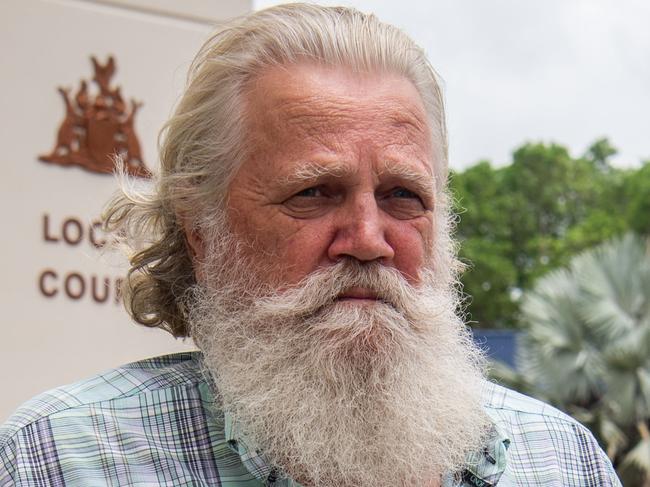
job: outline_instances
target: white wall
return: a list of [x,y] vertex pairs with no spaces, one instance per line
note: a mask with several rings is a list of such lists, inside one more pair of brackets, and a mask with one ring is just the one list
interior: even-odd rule
[[[175,341],[163,331],[145,329],[134,324],[114,297],[114,280],[123,274],[123,264],[111,254],[102,259],[89,240],[87,223],[96,218],[116,186],[111,176],[94,174],[77,167],[64,167],[38,162],[38,155],[51,151],[65,110],[56,86],[67,86],[76,91],[80,79],[92,79],[91,54],[103,61],[111,53],[118,64],[112,84],[121,86],[125,99],[134,98],[144,103],[134,122],[147,164],[156,165],[156,136],[182,88],[189,62],[216,22],[250,9],[249,0],[207,1],[159,1],[5,0],[0,7],[0,60],[3,67],[0,82],[1,145],[0,214],[3,229],[0,244],[0,303],[3,311],[0,326],[0,423],[21,403],[37,393],[61,384],[75,381],[116,365],[150,356],[193,348],[190,342]],[[71,272],[81,275],[88,289],[79,300],[65,296],[65,276]],[[73,219],[84,223],[84,239],[74,246],[63,241],[62,226]],[[111,280],[111,292],[106,302],[98,303],[89,295],[93,277]],[[39,290],[39,278],[46,269],[55,272],[45,278],[46,292],[59,291],[49,298]],[[67,238],[74,241],[77,224],[67,223]],[[78,293],[79,278],[72,277],[72,294]]]

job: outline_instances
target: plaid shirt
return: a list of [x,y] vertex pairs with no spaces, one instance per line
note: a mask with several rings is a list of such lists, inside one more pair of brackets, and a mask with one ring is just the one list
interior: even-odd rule
[[[236,424],[228,415],[216,409],[211,386],[202,373],[201,356],[198,352],[158,357],[121,367],[74,385],[59,388],[36,397],[19,409],[0,430],[0,486],[199,486],[250,487],[256,486],[299,487],[295,481],[278,477],[260,453],[249,449]],[[472,487],[551,486],[620,486],[609,461],[587,429],[554,408],[494,384],[486,384],[484,408],[494,423],[493,435],[483,451],[468,456],[466,470],[444,480],[444,487],[460,485]]]

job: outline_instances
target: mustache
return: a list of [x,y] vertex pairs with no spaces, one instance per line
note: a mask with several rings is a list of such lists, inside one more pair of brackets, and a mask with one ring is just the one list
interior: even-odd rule
[[256,299],[250,311],[258,313],[267,313],[275,319],[285,316],[290,317],[305,317],[316,314],[321,310],[337,301],[352,289],[362,289],[370,294],[379,302],[392,308],[399,313],[407,314],[421,295],[421,290],[411,285],[398,270],[376,262],[363,263],[351,258],[346,258],[335,264],[315,271],[290,288]]

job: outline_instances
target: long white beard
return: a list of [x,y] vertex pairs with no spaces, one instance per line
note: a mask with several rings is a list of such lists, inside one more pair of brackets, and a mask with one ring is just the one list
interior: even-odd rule
[[[437,482],[444,473],[457,471],[468,452],[480,448],[489,424],[479,399],[483,357],[455,312],[457,301],[452,285],[436,285],[436,274],[425,270],[421,287],[412,287],[397,271],[378,264],[359,264],[351,259],[314,273],[290,290],[273,293],[255,281],[253,266],[239,259],[224,261],[224,252],[217,252],[206,266],[212,276],[206,288],[197,287],[188,300],[191,334],[204,353],[206,365],[215,380],[220,404],[240,423],[248,440],[262,450],[268,461],[305,486],[422,486]],[[371,289],[382,299],[376,303],[361,305],[336,299],[342,292],[355,286]]]

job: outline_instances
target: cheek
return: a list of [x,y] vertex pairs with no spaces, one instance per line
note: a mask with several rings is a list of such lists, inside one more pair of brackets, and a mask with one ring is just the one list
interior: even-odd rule
[[277,227],[269,224],[269,219],[257,218],[255,212],[238,212],[230,215],[230,227],[232,232],[238,240],[242,243],[241,252],[248,258],[262,269],[267,267],[273,263],[279,262],[280,243],[282,242],[281,236],[278,234]]
[[283,281],[288,284],[294,284],[318,268],[327,264],[327,252],[328,244],[331,240],[331,230],[325,225],[305,225],[293,230],[277,241],[279,261],[283,263]]
[[260,269],[264,269],[260,277],[270,284],[278,287],[295,284],[319,267],[326,264],[327,246],[328,240],[331,236],[331,231],[327,225],[319,224],[308,224],[304,222],[294,222],[278,221],[266,214],[266,218],[250,219],[238,222],[235,226],[235,231],[239,236],[243,236],[247,243],[245,251],[253,261],[258,263]]
[[394,264],[397,269],[412,283],[419,283],[420,279],[420,272],[425,265],[431,254],[432,238],[433,233],[431,224],[427,222],[422,222],[422,224],[409,224],[400,225],[393,234],[389,242],[395,251]]

